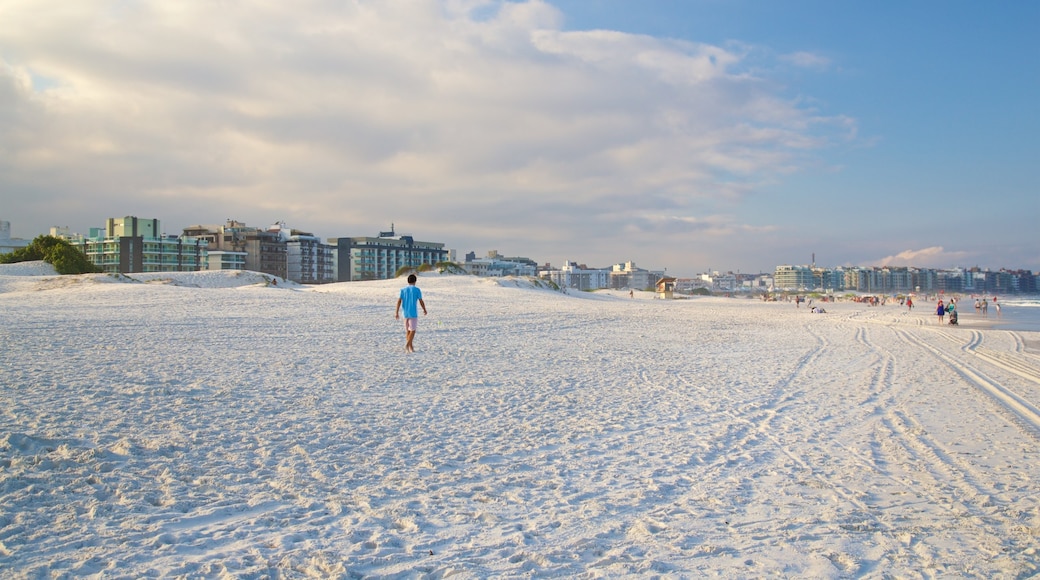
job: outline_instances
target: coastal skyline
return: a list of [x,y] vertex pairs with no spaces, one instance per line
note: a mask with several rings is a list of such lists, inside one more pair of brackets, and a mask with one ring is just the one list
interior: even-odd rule
[[373,235],[395,222],[398,232],[441,242],[463,254],[494,249],[547,262],[605,264],[625,260],[680,276],[716,269],[765,272],[780,264],[847,265],[1040,269],[1040,251],[1035,240],[1038,115],[1040,43],[1032,37],[1040,6],[1030,3],[984,6],[967,2],[843,5],[814,1],[788,3],[651,0],[637,5],[617,0],[510,2],[410,0],[280,5],[135,2],[0,2],[0,218],[12,222],[12,236],[30,238],[58,225],[84,232],[112,216],[158,217],[172,234],[208,215],[212,224],[231,218],[261,227],[279,221],[322,237]]

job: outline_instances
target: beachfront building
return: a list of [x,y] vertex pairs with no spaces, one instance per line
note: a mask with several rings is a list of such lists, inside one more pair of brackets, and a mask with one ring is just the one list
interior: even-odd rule
[[822,290],[894,295],[916,293],[1012,294],[1017,293],[1037,293],[1037,275],[1028,270],[984,270],[977,267],[966,269],[959,268],[937,269],[899,266],[869,267],[821,268],[802,266],[777,266],[774,278],[774,288],[778,290],[801,291]]
[[382,232],[376,237],[349,237],[331,238],[327,241],[335,246],[336,260],[335,277],[337,281],[353,281],[387,279],[393,279],[401,268],[408,267],[417,269],[424,264],[432,266],[447,260],[448,254],[443,243],[418,241],[408,234],[396,238],[393,228],[388,232]]
[[9,221],[0,221],[0,254],[11,253],[15,251],[28,246],[31,241],[18,238],[10,238],[11,226]]
[[683,293],[691,293],[698,290],[705,289],[710,291],[712,287],[712,283],[710,280],[706,280],[704,276],[696,276],[698,277],[686,278],[676,278],[674,288],[676,292]]
[[1022,292],[1035,292],[1035,290],[1022,290],[1023,286],[1029,289],[1030,285],[1027,281],[1024,285],[1021,281],[1032,276],[1022,276],[1020,272],[1015,272],[1004,269],[997,271],[983,270],[977,267],[962,271],[964,282],[964,291],[982,294],[1002,294]]
[[570,288],[584,291],[608,288],[610,283],[610,269],[594,269],[572,261],[567,261],[560,269],[545,269],[539,272],[539,277],[549,280],[561,288]]
[[798,291],[811,290],[817,288],[813,268],[808,266],[782,265],[776,267],[774,274],[774,286],[776,290]]
[[[230,219],[222,226],[201,225],[189,226],[183,230],[185,235],[207,240],[211,249],[221,251],[235,253],[227,259],[238,261],[233,256],[245,254],[241,269],[269,274],[288,280],[287,263],[287,248],[280,232],[249,226],[241,222]],[[218,264],[210,262],[209,269],[216,269],[217,264],[224,270],[224,261]]]
[[229,220],[223,225],[196,225],[184,229],[185,234],[207,240],[212,252],[219,257],[209,260],[208,269],[244,269],[268,274],[303,284],[321,284],[335,281],[333,263],[333,247],[324,243],[313,234],[290,228],[280,222],[265,228],[252,227],[235,220]]
[[1010,278],[1011,293],[1034,294],[1038,293],[1038,276],[1031,271],[1019,269],[1017,270],[1001,270],[1001,272],[1006,272]]
[[875,268],[858,267],[846,269],[844,274],[845,282],[845,288],[851,291],[870,294],[880,293],[884,293],[885,289]]
[[814,268],[814,280],[817,286],[825,291],[843,291],[846,289],[845,280],[845,273],[844,268]]
[[461,265],[465,271],[473,275],[485,277],[520,276],[535,276],[537,272],[537,263],[528,258],[520,257],[511,258],[500,256],[496,250],[490,250],[485,258],[476,258],[473,253],[467,254],[467,260]]
[[610,272],[610,288],[617,289],[653,289],[657,280],[662,279],[665,275],[664,271],[655,271],[638,268],[632,260],[627,262],[613,265]]
[[282,227],[278,229],[282,234],[286,244],[287,279],[303,284],[321,284],[335,281],[333,263],[333,246],[322,242],[318,237],[310,233],[294,230],[286,230]]
[[484,277],[523,276],[535,276],[536,272],[536,268],[529,265],[509,261],[490,258],[481,258],[466,262],[462,264],[462,268],[467,272],[473,275]]
[[487,253],[487,258],[495,259],[507,262],[517,263],[525,266],[525,271],[532,271],[536,274],[539,268],[538,262],[528,257],[518,256],[502,256],[497,250],[489,250]]
[[912,290],[912,277],[908,267],[885,267],[879,269],[880,278],[883,286],[887,292],[892,292],[903,293]]
[[752,289],[755,289],[765,291],[775,287],[775,280],[773,274],[759,274],[753,276],[750,280],[750,285]]
[[716,271],[709,274],[705,273],[700,275],[700,279],[703,283],[705,288],[719,292],[735,292],[739,287],[737,277],[733,272],[723,273]]
[[205,270],[243,270],[247,269],[245,265],[247,254],[243,252],[216,250],[208,251],[208,258]]
[[937,276],[937,271],[932,269],[911,269],[911,273],[914,292],[923,292],[927,293],[932,292],[938,287]]
[[986,278],[985,293],[990,294],[1002,294],[1015,292],[1018,285],[1010,272],[1003,270],[993,272],[988,272]]
[[945,270],[938,272],[937,279],[937,290],[941,293],[959,293],[964,291],[964,279],[962,273],[956,270]]
[[[203,270],[208,265],[208,248],[205,240],[188,236],[164,235],[159,219],[142,219],[132,215],[120,218],[107,218],[105,228],[91,228],[88,236],[68,233],[67,228],[60,235],[82,251],[96,265],[106,273],[172,272],[188,272]],[[58,227],[51,231],[61,231]]]

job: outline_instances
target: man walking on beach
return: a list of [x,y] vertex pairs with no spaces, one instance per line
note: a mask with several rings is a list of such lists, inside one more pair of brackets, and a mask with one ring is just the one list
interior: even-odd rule
[[421,290],[415,285],[417,278],[415,274],[410,274],[407,279],[408,285],[401,289],[395,313],[395,319],[400,319],[401,311],[403,306],[405,320],[406,340],[406,352],[414,352],[413,341],[416,333],[418,321],[418,316],[417,305],[421,306],[424,316],[428,314],[425,304],[422,298]]

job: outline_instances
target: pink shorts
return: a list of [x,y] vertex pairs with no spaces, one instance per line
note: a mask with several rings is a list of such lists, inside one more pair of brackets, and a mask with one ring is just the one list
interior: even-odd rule
[[405,318],[405,327],[406,331],[416,331],[418,323],[418,318]]

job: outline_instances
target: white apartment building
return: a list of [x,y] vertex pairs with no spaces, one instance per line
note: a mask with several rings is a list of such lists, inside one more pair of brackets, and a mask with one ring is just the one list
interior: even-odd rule
[[617,289],[628,288],[641,290],[655,287],[658,280],[665,276],[665,271],[655,271],[638,268],[633,261],[629,261],[622,264],[617,264],[612,267],[610,274],[610,287]]
[[462,266],[464,270],[473,275],[485,277],[524,276],[536,276],[536,267],[530,264],[492,258],[483,258],[481,259],[475,259],[465,262]]
[[576,262],[568,261],[560,269],[543,271],[540,276],[551,281],[561,288],[570,288],[584,291],[597,289],[608,288],[610,283],[610,270],[581,268]]

